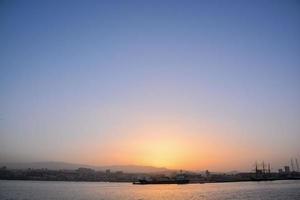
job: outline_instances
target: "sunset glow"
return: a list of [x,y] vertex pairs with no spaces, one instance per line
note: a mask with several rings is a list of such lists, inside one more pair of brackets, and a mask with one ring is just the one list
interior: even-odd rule
[[55,161],[99,166],[122,165],[143,165],[175,169],[225,171],[235,170],[250,171],[256,161],[271,162],[274,169],[287,165],[291,157],[299,157],[300,125],[300,48],[299,3],[288,1],[254,1],[169,1],[90,1],[34,1],[0,1],[1,25],[0,52],[0,163]]

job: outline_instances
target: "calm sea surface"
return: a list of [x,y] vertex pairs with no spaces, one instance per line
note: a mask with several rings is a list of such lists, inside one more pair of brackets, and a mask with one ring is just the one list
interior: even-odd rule
[[104,199],[111,200],[164,200],[168,199],[173,200],[211,200],[242,199],[283,200],[287,200],[291,199],[296,200],[300,200],[300,181],[284,181],[262,182],[219,183],[198,184],[176,185],[134,185],[127,183],[101,183],[79,182],[52,182],[30,181],[6,181],[0,180],[0,199],[17,200],[23,200],[27,199],[34,200],[51,200],[55,199],[72,200],[85,200],[83,199],[100,200]]

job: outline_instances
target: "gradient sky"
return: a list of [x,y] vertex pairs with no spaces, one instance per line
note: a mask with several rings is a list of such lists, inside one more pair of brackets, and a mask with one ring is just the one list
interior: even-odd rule
[[251,170],[255,161],[270,162],[274,169],[288,163],[291,156],[300,158],[300,1],[232,1],[67,1],[0,1],[0,162],[47,161],[61,161],[96,165],[131,164],[162,166],[172,168],[226,170]]

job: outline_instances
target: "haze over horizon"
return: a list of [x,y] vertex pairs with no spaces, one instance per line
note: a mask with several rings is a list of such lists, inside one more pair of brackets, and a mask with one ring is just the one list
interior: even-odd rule
[[19,162],[58,161],[94,165],[125,165],[130,164],[192,170],[210,169],[214,171],[251,170],[255,161],[271,162],[274,170],[288,164],[291,157],[300,159],[300,11],[300,2],[291,0],[285,1],[177,1],[63,1],[0,1],[0,162]]

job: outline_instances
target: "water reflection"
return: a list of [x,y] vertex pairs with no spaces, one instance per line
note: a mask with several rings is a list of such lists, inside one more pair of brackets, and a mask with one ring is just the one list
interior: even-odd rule
[[67,200],[76,199],[86,199],[97,200],[101,199],[110,200],[118,200],[116,199],[130,200],[134,199],[139,200],[163,200],[167,199],[178,200],[183,200],[187,199],[198,200],[241,199],[300,199],[300,181],[284,181],[262,182],[219,183],[176,185],[134,185],[126,183],[100,183],[56,182],[24,181],[0,181],[0,199],[9,199],[13,200],[30,199],[43,199],[47,200],[54,199],[63,199]]

